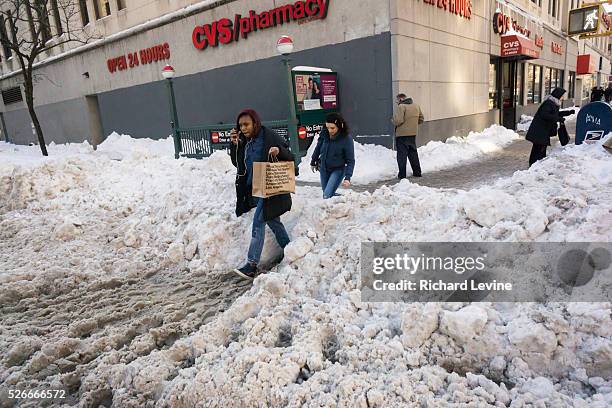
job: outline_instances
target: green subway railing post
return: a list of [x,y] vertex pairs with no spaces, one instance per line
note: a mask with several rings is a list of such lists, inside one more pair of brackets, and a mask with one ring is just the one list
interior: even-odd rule
[[284,58],[283,62],[285,66],[287,75],[287,83],[289,108],[288,131],[289,140],[291,149],[294,154],[296,168],[301,163],[301,157],[299,145],[297,128],[298,124],[295,102],[295,97],[292,74],[291,60],[288,58]]
[[170,110],[171,116],[171,126],[173,134],[174,143],[175,151],[175,159],[179,158],[181,150],[180,136],[179,131],[179,123],[175,97],[173,83],[173,79],[175,72],[172,66],[166,65],[162,71],[162,75],[167,81],[168,90],[169,96]]
[[290,146],[294,155],[296,168],[298,167],[301,161],[301,156],[299,146],[297,127],[298,123],[295,102],[295,96],[292,73],[291,61],[289,57],[293,50],[293,40],[288,36],[282,35],[277,42],[277,50],[284,58],[282,59],[286,72],[287,92],[289,107],[288,133]]
[[173,84],[173,80],[171,78],[167,80],[170,97],[171,121],[171,125],[173,133],[175,149],[175,158],[178,159],[181,151],[180,135],[178,130],[180,126],[179,123],[175,97]]

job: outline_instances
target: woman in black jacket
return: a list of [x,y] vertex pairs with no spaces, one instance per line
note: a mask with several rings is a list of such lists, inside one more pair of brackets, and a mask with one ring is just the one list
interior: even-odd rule
[[566,91],[561,88],[555,88],[539,107],[533,119],[525,139],[533,143],[529,161],[530,166],[537,161],[546,157],[547,146],[550,146],[550,138],[557,134],[558,127],[557,122],[564,122],[564,117],[570,115],[572,111],[560,112],[561,102]]

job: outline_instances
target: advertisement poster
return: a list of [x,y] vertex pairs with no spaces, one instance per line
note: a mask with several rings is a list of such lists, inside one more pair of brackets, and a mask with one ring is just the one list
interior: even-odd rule
[[321,74],[313,73],[311,74],[299,74],[295,75],[295,93],[297,101],[297,108],[298,112],[324,109],[337,109],[337,74]]
[[337,109],[337,76],[334,74],[321,74],[320,77],[322,96],[322,105],[323,109]]

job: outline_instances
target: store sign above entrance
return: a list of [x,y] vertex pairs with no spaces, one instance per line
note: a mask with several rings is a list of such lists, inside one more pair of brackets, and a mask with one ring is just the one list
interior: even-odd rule
[[132,52],[123,55],[110,58],[107,61],[107,67],[110,73],[113,74],[117,72],[135,68],[142,65],[145,65],[170,59],[170,48],[168,43],[162,44]]
[[593,57],[589,54],[577,55],[576,74],[579,75],[586,75],[591,74],[595,72],[595,62]]
[[473,5],[471,0],[423,0],[424,3],[429,4],[438,8],[443,9],[460,16],[469,19],[471,19]]
[[512,57],[512,59],[535,59],[539,58],[540,54],[533,41],[519,35],[503,35],[501,38],[501,57]]
[[526,28],[519,25],[517,21],[513,19],[509,16],[507,16],[500,12],[496,12],[493,17],[493,26],[494,32],[501,35],[505,34],[512,29],[516,32],[520,33],[527,37],[530,37],[531,31]]
[[192,41],[195,48],[204,50],[210,46],[216,47],[220,44],[227,44],[239,41],[241,37],[246,40],[250,34],[259,30],[263,30],[294,21],[300,23],[326,18],[331,0],[304,0],[258,13],[254,10],[250,10],[248,16],[236,14],[233,19],[223,18],[211,23],[197,26],[193,29]]
[[552,43],[551,41],[551,51],[554,53],[561,55],[563,55],[563,47],[559,44],[553,41]]
[[544,38],[542,36],[538,35],[536,35],[535,38],[535,45],[540,48],[543,48],[544,46]]

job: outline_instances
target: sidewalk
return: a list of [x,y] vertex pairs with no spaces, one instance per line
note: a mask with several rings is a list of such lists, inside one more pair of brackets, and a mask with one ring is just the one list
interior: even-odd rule
[[[524,139],[520,139],[507,146],[501,151],[486,155],[475,161],[468,162],[452,168],[429,173],[424,173],[422,178],[409,177],[410,182],[424,186],[435,188],[459,189],[468,190],[483,184],[492,182],[497,179],[512,176],[516,171],[528,169],[529,156],[532,144]],[[391,179],[365,185],[351,186],[350,190],[361,192],[367,191],[372,192],[385,185],[390,186],[397,184],[399,180]],[[575,133],[575,122],[567,122],[567,129],[572,141]],[[297,181],[297,186],[313,186],[320,187],[319,183]],[[525,137],[525,132],[518,132],[521,136]],[[343,187],[338,192],[342,194]]]

